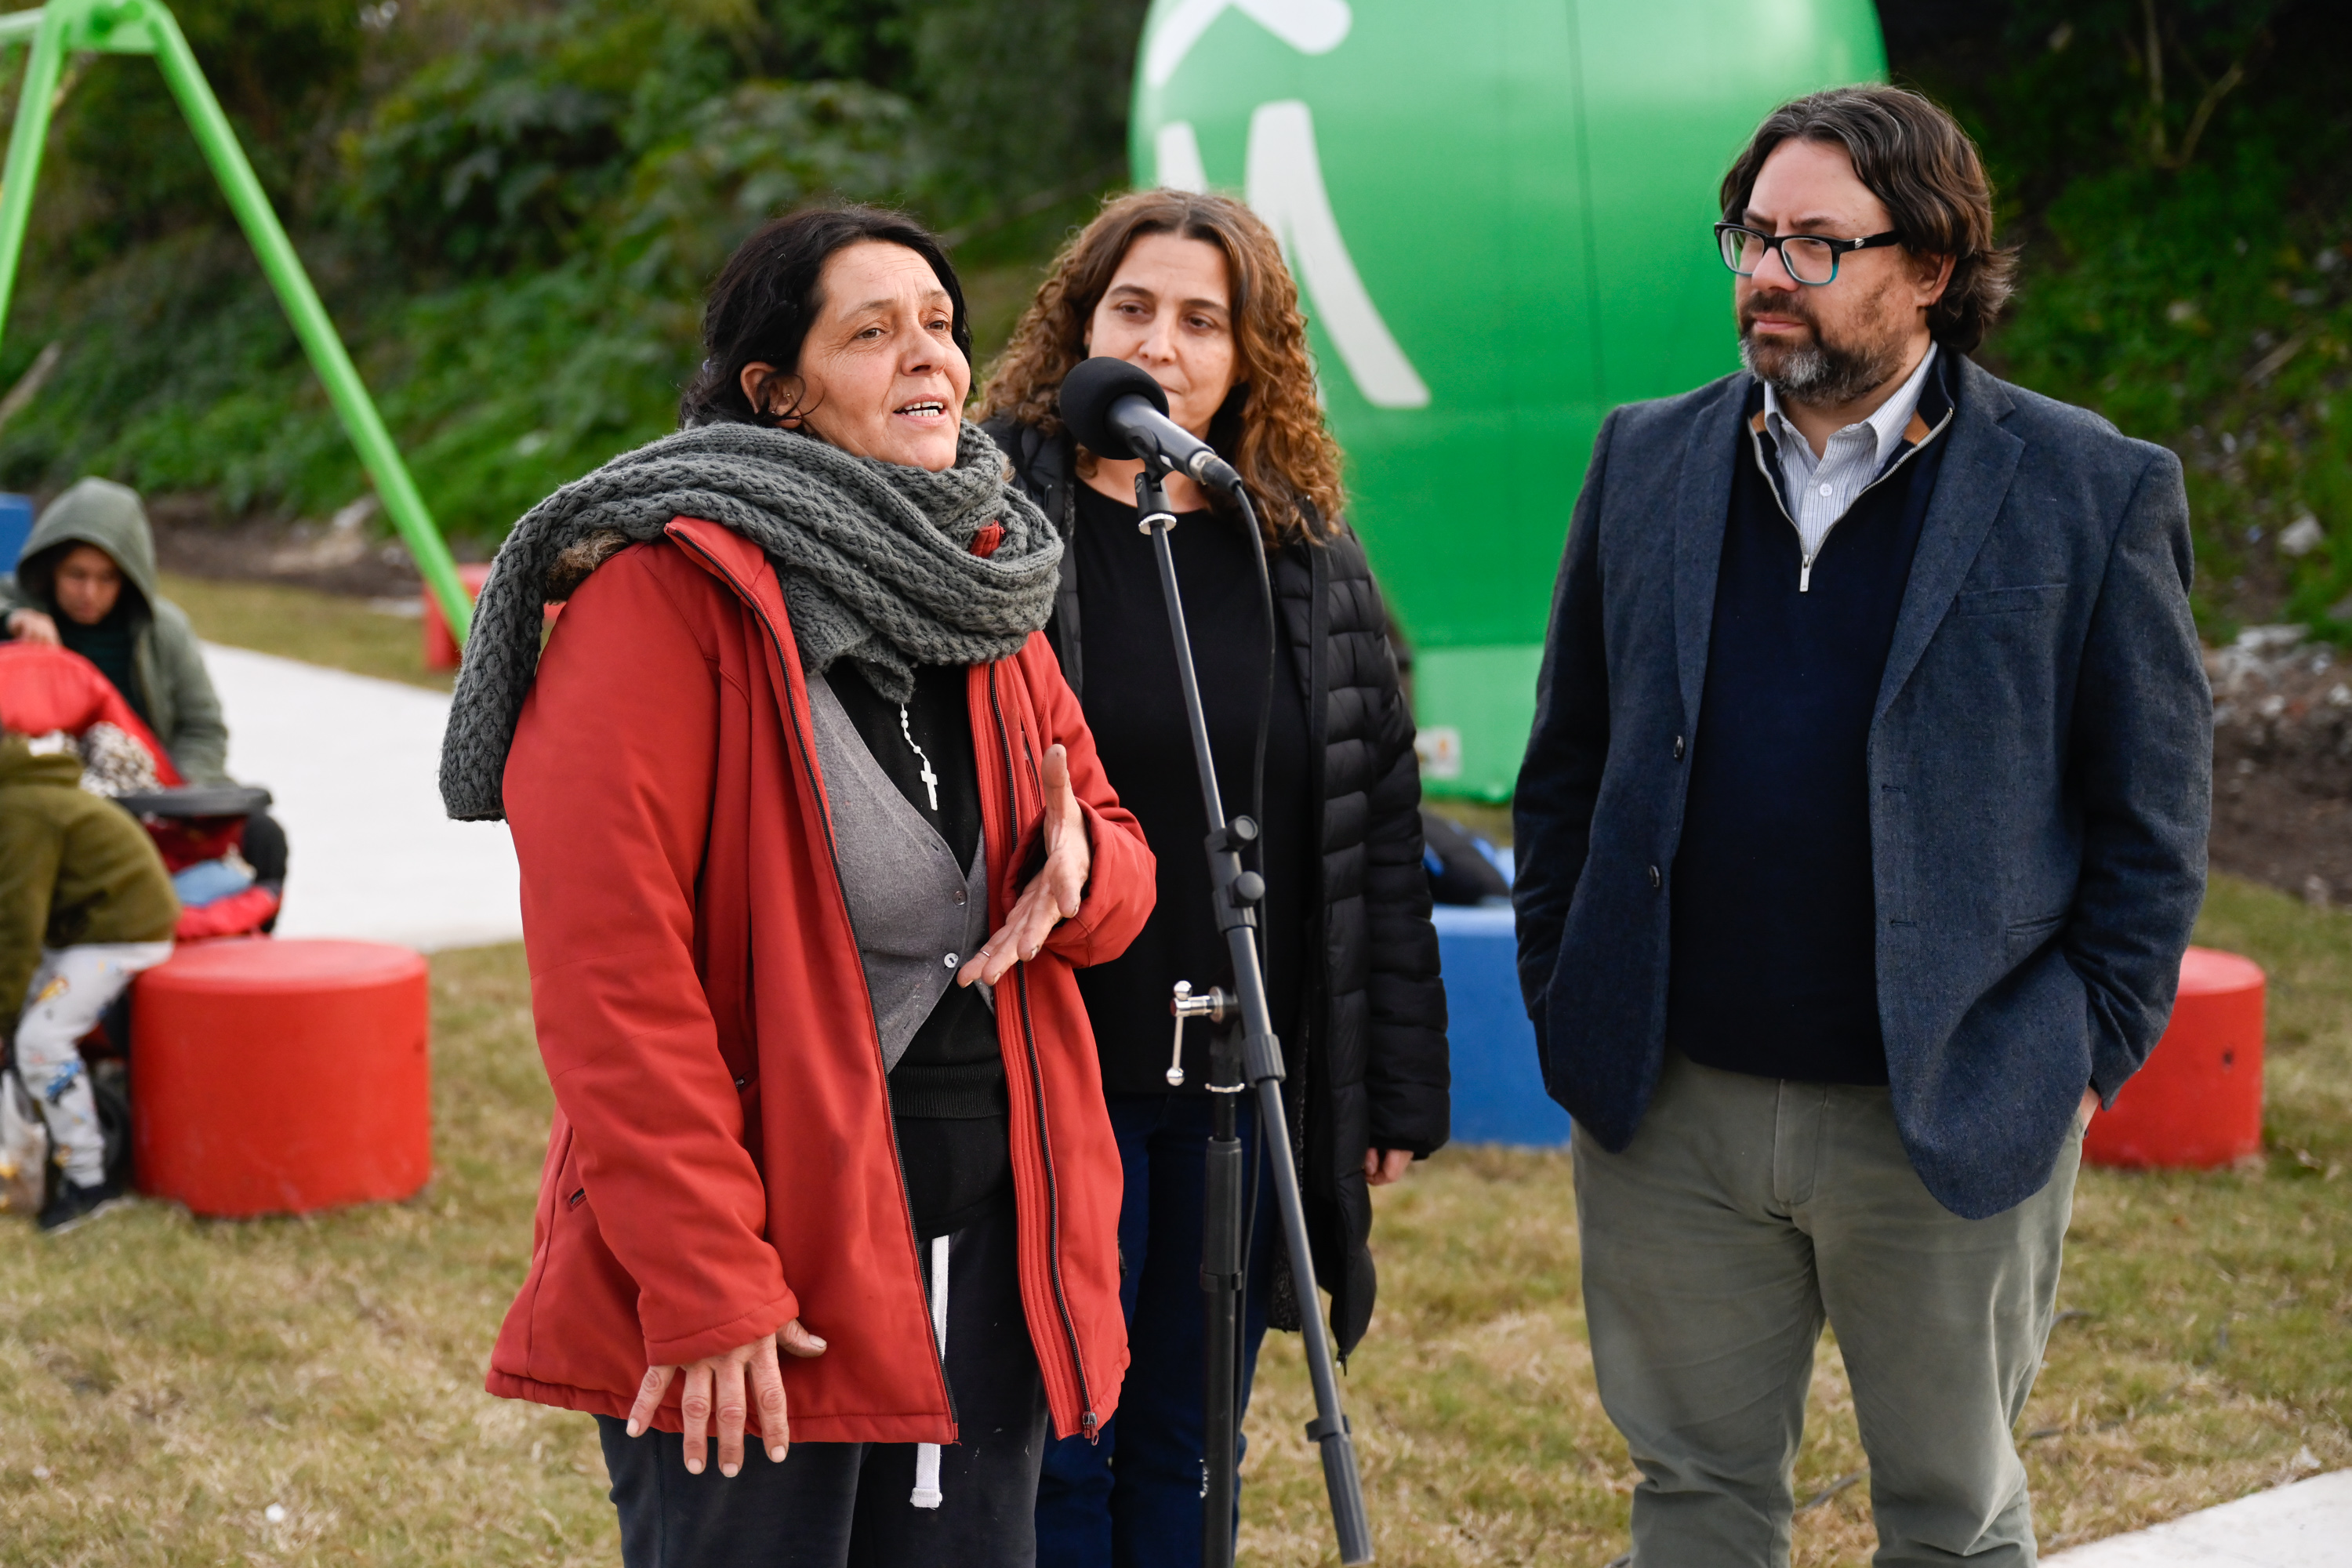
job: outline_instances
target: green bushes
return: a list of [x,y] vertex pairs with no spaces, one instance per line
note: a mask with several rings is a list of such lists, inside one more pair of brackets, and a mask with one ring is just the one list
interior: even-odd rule
[[[467,5],[443,0],[353,9],[342,0],[188,0],[176,8],[444,528],[485,547],[535,500],[612,455],[674,427],[676,393],[698,359],[698,294],[731,248],[763,219],[820,196],[903,203],[941,224],[973,219],[1087,171],[1116,183],[1127,72],[1142,5],[1030,7],[1011,0],[854,5],[845,0]],[[99,58],[75,79],[44,174],[24,284],[0,352],[0,385],[16,378],[52,340],[64,353],[38,397],[0,432],[0,486],[41,491],[98,471],[149,490],[208,490],[229,513],[260,508],[320,515],[364,492],[365,479],[154,74],[139,61]],[[971,120],[1045,97],[1092,108],[1039,119],[1017,159]],[[989,82],[975,89],[955,53],[986,55]]]
[[2187,463],[2200,563],[2200,606],[2216,631],[2245,619],[2334,620],[2339,634],[2352,629],[2352,399],[2344,396],[2352,353],[2352,258],[2341,247],[2352,229],[2297,220],[2275,163],[2243,146],[2228,167],[2207,163],[2176,174],[2137,169],[2075,183],[2043,216],[2063,267],[2045,267],[2001,349],[2036,387],[2098,407],[2129,432],[2172,445]]
[[[1001,315],[1015,303],[1010,267],[1035,262],[1092,191],[1118,181],[1126,96],[1144,0],[418,0],[354,8],[348,0],[184,0],[175,7],[445,526],[486,546],[548,489],[671,426],[676,389],[695,364],[698,291],[730,247],[763,217],[819,195],[904,202],[938,225],[988,236],[958,252],[968,270],[1007,262],[1007,277],[977,279],[976,302]],[[2352,9],[2332,0],[2034,0],[1937,6],[1884,5],[1894,69],[1957,108],[1984,145],[2004,197],[2003,229],[2025,244],[2024,289],[1986,357],[2012,380],[2102,411],[2129,433],[2173,446],[2188,465],[2200,553],[2199,611],[2211,635],[2286,616],[2352,637],[2352,100],[2337,79],[2352,50]],[[322,515],[362,493],[366,483],[154,73],[140,61],[99,58],[78,67],[44,175],[22,289],[0,354],[3,385],[55,340],[64,352],[41,395],[0,430],[0,486],[49,490],[93,470],[154,490],[210,490],[230,513],[258,508]],[[1003,227],[993,223],[1058,190],[1076,197]]]
[[1958,109],[1983,144],[2004,197],[2003,229],[2025,244],[2021,293],[1986,356],[2013,381],[2101,411],[2129,434],[2170,445],[2185,461],[2199,551],[2198,611],[2209,635],[2226,637],[2245,623],[2294,618],[2338,639],[2352,635],[2352,101],[2341,89],[2341,61],[2352,56],[2352,9],[2323,0],[2015,0],[1950,26],[1906,26],[1887,8],[1895,69]]

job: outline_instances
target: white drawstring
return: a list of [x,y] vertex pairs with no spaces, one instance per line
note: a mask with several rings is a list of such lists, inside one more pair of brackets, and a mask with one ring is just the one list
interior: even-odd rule
[[[932,1239],[930,1308],[937,1345],[943,1368],[947,1339],[950,1237],[943,1235]],[[940,1507],[944,1498],[940,1487],[940,1445],[925,1443],[917,1447],[915,1486],[909,1497],[912,1507],[934,1509]]]

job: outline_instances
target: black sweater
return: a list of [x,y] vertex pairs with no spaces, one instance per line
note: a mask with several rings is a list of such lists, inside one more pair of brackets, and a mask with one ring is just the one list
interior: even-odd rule
[[[1717,584],[1707,667],[1681,836],[1674,862],[1667,1042],[1694,1061],[1731,1071],[1815,1082],[1885,1084],[1888,1078],[1877,1010],[1876,927],[1866,751],[1881,677],[1943,448],[1937,439],[1905,444],[1828,535],[1801,594],[1800,542],[1780,497],[1771,436],[1759,431],[1760,388],[1741,427]],[[1913,430],[1939,430],[1951,405],[1942,377],[1931,373]]]
[[[1172,983],[1188,979],[1197,990],[1233,983],[1223,935],[1214,925],[1202,840],[1206,824],[1151,541],[1137,531],[1138,511],[1080,482],[1076,488],[1074,550],[1087,641],[1084,708],[1106,773],[1156,852],[1158,901],[1149,922],[1118,959],[1077,972],[1097,1046],[1106,1093],[1166,1093],[1171,1026],[1169,1005]],[[1253,546],[1236,517],[1208,511],[1183,514],[1170,537],[1226,815],[1249,814],[1252,765],[1268,637]],[[1306,716],[1287,638],[1276,638],[1275,699],[1266,750],[1261,871],[1268,883],[1261,926],[1270,1016],[1277,1037],[1295,1041],[1304,954],[1311,825]],[[1183,1093],[1206,1093],[1208,1026],[1187,1026]]]
[[[1360,1340],[1373,1311],[1377,1280],[1368,1244],[1372,1213],[1362,1166],[1368,1146],[1432,1152],[1445,1142],[1450,1119],[1445,1011],[1423,855],[1412,722],[1402,694],[1385,609],[1360,542],[1343,526],[1321,544],[1286,543],[1271,563],[1276,615],[1305,722],[1307,879],[1300,924],[1304,967],[1295,1030],[1283,1040],[1318,1280],[1331,1293],[1330,1325],[1343,1355]],[[1061,528],[1075,531],[1077,479],[1072,441],[998,417],[987,428],[1013,463],[1024,488]],[[1099,735],[1098,629],[1084,612],[1086,556],[1066,552],[1052,639],[1065,672]],[[1200,865],[1197,816],[1174,841],[1150,837],[1162,865],[1181,857]],[[1115,770],[1109,779],[1127,801],[1133,784]],[[1272,1306],[1282,1327],[1286,1305],[1279,1290]]]

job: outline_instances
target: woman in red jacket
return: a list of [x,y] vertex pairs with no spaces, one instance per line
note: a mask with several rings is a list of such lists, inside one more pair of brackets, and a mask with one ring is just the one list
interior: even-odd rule
[[[1033,1561],[1032,1507],[1046,1436],[1094,1435],[1112,1413],[1127,1357],[1118,1289],[1119,1165],[1074,970],[1120,953],[1151,910],[1154,859],[1104,777],[1083,717],[1043,638],[1062,546],[985,436],[959,419],[970,385],[968,327],[958,281],[932,237],[900,215],[855,208],[794,214],[748,239],[716,282],[705,314],[706,362],[682,405],[683,429],[562,489],[517,525],[481,597],[445,745],[442,788],[453,816],[509,820],[520,860],[538,1035],[557,1100],[528,1278],[493,1352],[488,1389],[598,1416],[628,1565]],[[570,602],[541,657],[542,602]]]

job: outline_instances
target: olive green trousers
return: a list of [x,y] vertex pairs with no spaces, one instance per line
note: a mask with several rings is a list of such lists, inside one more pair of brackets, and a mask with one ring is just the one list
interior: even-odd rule
[[1706,1068],[1670,1052],[1655,1100],[1630,1146],[1612,1155],[1580,1129],[1572,1140],[1584,1295],[1600,1395],[1640,1470],[1632,1515],[1634,1568],[1778,1568],[1790,1561],[1792,1479],[1817,1342],[1825,1321],[1833,1329],[1850,1377],[1879,1540],[1876,1568],[1962,1563],[2026,1568],[2036,1561],[2026,1477],[2012,1437],[2050,1331],[2080,1148],[2079,1123],[2046,1187],[2011,1211],[1972,1222],[1944,1210],[1914,1173],[1897,1136],[1887,1089],[1781,1081]]

